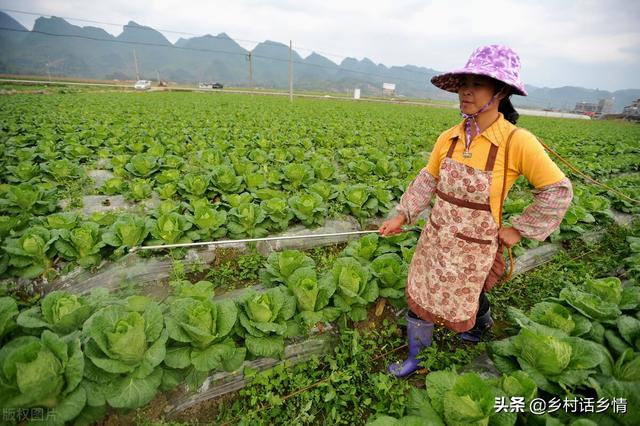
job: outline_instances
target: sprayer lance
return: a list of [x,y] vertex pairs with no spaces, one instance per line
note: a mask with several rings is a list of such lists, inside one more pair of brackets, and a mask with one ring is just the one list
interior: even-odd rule
[[[380,232],[377,230],[354,231],[331,233],[301,235],[244,239],[228,240],[222,240],[205,242],[185,243],[162,245],[139,246],[131,248],[130,253],[140,250],[155,250],[173,248],[175,248],[221,245],[227,244],[248,243],[264,241],[273,241],[299,239],[320,238],[353,235],[358,235],[376,233]],[[413,231],[420,231],[420,227],[410,226],[402,226],[402,232]]]

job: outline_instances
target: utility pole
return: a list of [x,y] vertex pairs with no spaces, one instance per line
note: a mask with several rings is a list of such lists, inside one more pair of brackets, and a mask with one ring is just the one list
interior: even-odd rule
[[251,50],[248,54],[249,68],[249,84],[250,88],[253,88],[253,76],[252,57],[252,52]]
[[133,51],[134,61],[136,73],[136,79],[140,81],[139,72],[137,60],[136,51],[134,47]]
[[64,63],[64,58],[60,58],[52,61],[49,55],[47,55],[47,60],[49,61],[45,64],[47,68],[47,73],[49,81],[53,80],[52,79],[51,74],[51,70],[50,70],[52,66],[56,66],[61,63]]
[[51,61],[49,56],[47,56],[48,61],[47,61],[46,65],[47,69],[47,71],[49,82],[51,82],[51,80],[50,65]]
[[292,56],[292,42],[290,39],[289,63],[289,94],[290,102],[294,101],[293,100],[293,82],[292,77],[293,77]]

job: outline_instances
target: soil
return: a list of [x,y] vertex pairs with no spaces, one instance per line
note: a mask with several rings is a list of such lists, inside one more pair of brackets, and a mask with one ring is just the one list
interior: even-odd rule
[[123,410],[110,409],[106,417],[101,421],[96,424],[103,426],[130,425],[145,422],[159,421],[163,419],[164,410],[167,405],[167,399],[165,393],[159,393],[151,402],[140,408],[127,412]]
[[389,323],[398,321],[398,310],[394,307],[384,298],[380,298],[376,304],[369,309],[366,320],[353,324],[353,327],[358,330],[363,330],[370,329],[368,330],[381,329],[383,326],[384,320],[387,320]]
[[236,391],[211,400],[204,401],[185,410],[170,419],[172,421],[190,424],[204,424],[202,423],[212,424],[216,419],[220,411],[224,406],[232,404],[235,399],[239,397],[238,391]]

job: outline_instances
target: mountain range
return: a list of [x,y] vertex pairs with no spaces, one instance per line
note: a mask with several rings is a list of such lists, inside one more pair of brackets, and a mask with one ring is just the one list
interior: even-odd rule
[[[0,73],[60,76],[99,79],[131,80],[138,78],[155,80],[159,74],[161,79],[181,83],[195,83],[205,81],[216,81],[228,86],[249,86],[284,89],[288,87],[289,46],[270,40],[258,43],[250,52],[224,33],[179,39],[173,44],[158,30],[130,21],[119,35],[115,36],[98,27],[74,25],[59,17],[41,17],[36,19],[32,31],[26,28],[8,14],[0,11]],[[364,95],[381,95],[383,82],[396,84],[396,94],[411,97],[455,100],[455,95],[444,92],[429,83],[430,78],[440,72],[430,68],[411,65],[387,67],[367,59],[345,58],[338,64],[315,52],[303,58],[294,49],[292,53],[294,89],[317,90],[332,92],[352,92],[354,88],[360,88]],[[577,87],[543,88],[527,85],[528,97],[512,97],[514,105],[522,107],[571,109],[578,102],[596,102],[601,99],[614,98],[614,112],[620,112],[623,107],[640,97],[640,89],[631,89],[612,92]],[[249,57],[252,65],[252,80],[249,79]]]

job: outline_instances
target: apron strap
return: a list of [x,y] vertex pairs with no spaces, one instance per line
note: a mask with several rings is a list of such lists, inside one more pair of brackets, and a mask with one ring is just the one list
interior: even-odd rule
[[499,228],[502,227],[502,217],[504,201],[506,197],[506,184],[508,167],[509,151],[511,141],[513,136],[520,128],[514,128],[507,138],[505,149],[504,164],[504,169],[502,183],[502,187],[500,199],[499,218],[499,222],[498,224]]
[[455,148],[458,141],[458,137],[457,136],[453,138],[452,143],[451,143],[447,153],[446,158],[452,158],[453,153]]
[[[512,137],[521,128],[516,128],[509,134],[505,148],[504,169],[501,194],[500,198],[499,221],[499,228],[502,228],[502,219],[504,200],[506,197],[506,180],[508,167],[509,149]],[[511,248],[507,247],[509,259],[509,270],[505,278],[503,270],[502,276],[498,279],[498,283],[507,281],[511,279],[513,273],[514,265],[513,257]],[[504,248],[503,244],[499,244],[498,254],[502,255]]]
[[491,147],[489,152],[488,155],[487,160],[484,171],[493,171],[498,151],[498,146],[492,143],[491,142]]

